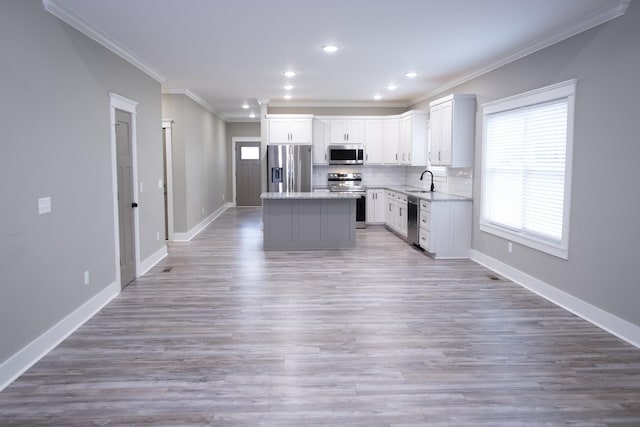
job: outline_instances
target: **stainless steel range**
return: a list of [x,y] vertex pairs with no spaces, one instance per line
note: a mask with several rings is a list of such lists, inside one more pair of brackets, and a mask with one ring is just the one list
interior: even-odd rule
[[365,228],[366,214],[366,188],[362,184],[362,173],[328,173],[328,185],[331,192],[352,192],[360,195],[360,198],[356,200],[356,228]]

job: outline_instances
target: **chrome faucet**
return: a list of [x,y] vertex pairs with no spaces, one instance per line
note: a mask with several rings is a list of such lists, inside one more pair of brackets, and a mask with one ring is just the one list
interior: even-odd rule
[[433,174],[431,171],[427,170],[426,170],[421,173],[420,179],[422,182],[424,174],[428,172],[430,175],[431,173],[431,180],[430,191],[432,192],[436,191],[435,190],[433,179]]

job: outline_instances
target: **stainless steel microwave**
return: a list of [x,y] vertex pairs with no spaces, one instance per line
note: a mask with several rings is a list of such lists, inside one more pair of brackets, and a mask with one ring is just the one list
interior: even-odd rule
[[329,145],[328,150],[329,164],[334,165],[355,165],[364,164],[364,146],[357,144],[341,144],[339,145]]

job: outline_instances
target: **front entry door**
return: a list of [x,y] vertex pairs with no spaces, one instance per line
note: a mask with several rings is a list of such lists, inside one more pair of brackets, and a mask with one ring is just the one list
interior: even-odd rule
[[131,131],[131,114],[119,110],[115,110],[116,124],[117,177],[118,185],[118,201],[121,282],[123,288],[136,278],[134,227],[134,210],[137,206],[133,197],[133,159]]
[[236,147],[236,206],[261,206],[260,196],[261,190],[261,167],[260,152],[261,142],[237,142]]

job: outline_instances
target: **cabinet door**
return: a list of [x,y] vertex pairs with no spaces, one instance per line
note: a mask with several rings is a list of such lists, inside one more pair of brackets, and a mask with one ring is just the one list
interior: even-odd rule
[[367,189],[366,192],[366,223],[373,223],[376,214],[375,207],[376,209],[375,202],[375,196],[376,192],[375,190]]
[[385,220],[385,225],[391,228],[394,228],[394,204],[392,196],[390,192],[385,191],[385,206],[384,210]]
[[291,142],[295,143],[306,144],[312,144],[312,119],[289,119],[289,125],[291,136]]
[[346,120],[329,120],[330,130],[330,137],[329,144],[343,144],[347,142]]
[[336,119],[334,120],[330,120],[330,144],[364,144],[364,120],[346,120]]
[[291,143],[291,135],[289,123],[289,119],[269,119],[268,123],[269,127],[269,143]]
[[366,120],[365,125],[365,163],[370,164],[383,164],[383,144],[382,140],[383,136],[383,120]]
[[385,210],[384,212],[385,204],[385,194],[384,190],[375,190],[375,212],[374,223],[385,223]]
[[313,160],[314,164],[327,165],[328,163],[327,145],[328,141],[329,124],[327,120],[318,119],[314,119],[313,130]]
[[398,155],[400,164],[410,164],[411,138],[411,117],[405,117],[400,119],[399,126],[399,143],[398,145],[399,149]]
[[382,136],[383,156],[382,160],[384,164],[398,164],[399,121],[399,119],[385,119],[383,122]]
[[453,116],[453,100],[442,104],[440,119],[441,119],[440,151],[438,153],[439,165],[451,165],[452,157],[452,146]]
[[347,143],[356,144],[364,144],[365,132],[365,120],[347,120],[346,127],[347,139]]

